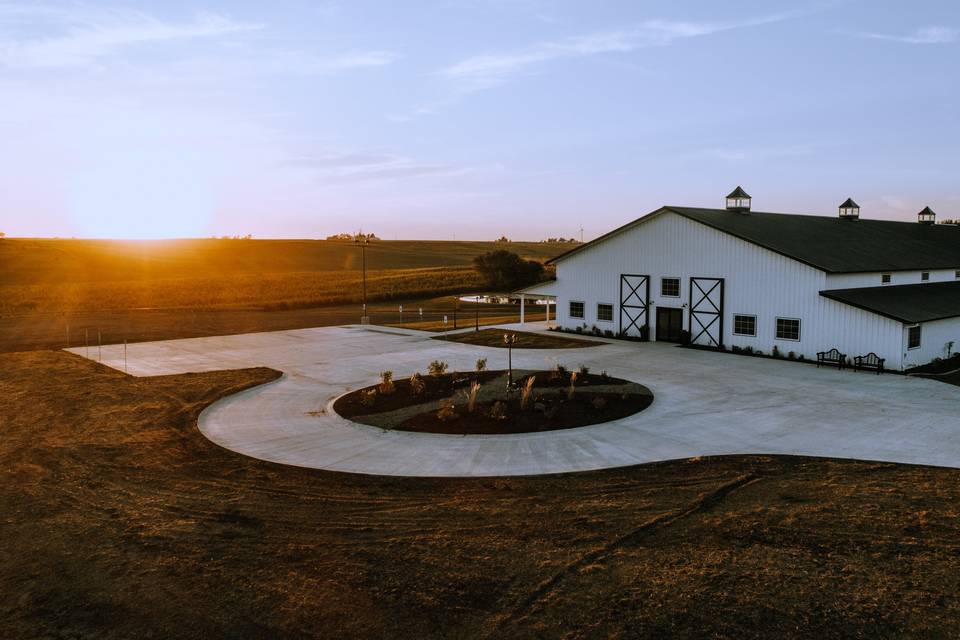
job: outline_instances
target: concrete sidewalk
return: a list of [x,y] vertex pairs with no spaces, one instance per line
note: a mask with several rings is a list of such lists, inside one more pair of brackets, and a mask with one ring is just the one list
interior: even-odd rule
[[[447,360],[452,370],[472,370],[477,357],[487,357],[491,369],[506,368],[506,350],[430,339],[438,334],[399,328],[356,325],[133,344],[128,347],[128,372],[137,377],[268,365],[285,373],[279,381],[221,400],[201,414],[200,429],[210,440],[236,452],[284,464],[357,473],[410,476],[506,476],[581,471],[702,455],[750,453],[814,455],[960,467],[960,387],[920,378],[819,369],[811,365],[683,349],[664,344],[611,341],[600,347],[554,350],[514,350],[514,367],[531,369],[548,368],[558,362],[574,369],[581,364],[647,385],[656,395],[652,406],[639,414],[601,425],[547,433],[507,435],[459,436],[385,431],[342,419],[329,409],[333,399],[346,392],[375,383],[381,370],[392,370],[397,379],[425,369],[432,359]],[[123,371],[123,345],[103,346],[103,363]],[[509,327],[530,332],[536,324]],[[83,348],[70,350],[84,356]]]

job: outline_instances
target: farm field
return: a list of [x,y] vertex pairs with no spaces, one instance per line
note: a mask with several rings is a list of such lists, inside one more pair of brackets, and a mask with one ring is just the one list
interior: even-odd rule
[[64,352],[0,353],[0,425],[0,593],[0,637],[126,638],[265,637],[450,638],[606,637],[741,638],[797,637],[946,638],[960,635],[959,471],[882,463],[766,456],[743,456],[682,460],[600,472],[508,479],[409,479],[350,475],[280,466],[229,453],[205,440],[195,427],[199,410],[220,396],[275,378],[276,371],[258,369],[137,379]]
[[[254,240],[101,241],[5,239],[0,242],[0,352],[96,343],[98,334],[103,343],[192,337],[359,322],[362,285],[359,250],[353,243],[336,241]],[[400,323],[399,305],[404,303],[411,313],[404,315],[403,322],[442,330],[444,314],[452,321],[454,294],[484,291],[484,283],[469,265],[474,256],[501,247],[541,260],[563,251],[568,245],[532,243],[376,241],[367,248],[367,292],[374,323]],[[483,324],[516,321],[520,310],[510,305],[481,305]],[[543,313],[530,308],[530,320],[542,319]],[[423,320],[413,317],[413,309],[424,308]],[[472,314],[471,303],[460,303],[461,309]]]

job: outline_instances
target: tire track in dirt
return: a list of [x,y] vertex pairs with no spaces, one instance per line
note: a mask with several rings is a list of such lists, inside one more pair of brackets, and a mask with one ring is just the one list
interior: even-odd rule
[[497,622],[493,631],[486,637],[497,638],[505,625],[521,620],[540,601],[567,577],[575,574],[584,567],[601,560],[618,549],[636,542],[647,535],[671,525],[678,521],[706,510],[715,505],[736,491],[759,482],[763,478],[751,473],[739,476],[709,492],[704,493],[692,504],[684,509],[672,511],[655,517],[629,532],[613,540],[609,543],[576,559],[542,582],[507,615]]

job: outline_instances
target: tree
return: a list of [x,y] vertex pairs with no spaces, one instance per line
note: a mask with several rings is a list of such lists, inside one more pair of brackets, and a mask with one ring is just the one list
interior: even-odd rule
[[5,237],[5,233],[4,232],[0,232],[0,239],[3,239]]
[[474,268],[483,276],[489,286],[493,288],[508,291],[536,282],[541,278],[545,268],[542,263],[531,260],[526,260],[514,253],[504,250],[497,250],[475,257],[473,261]]

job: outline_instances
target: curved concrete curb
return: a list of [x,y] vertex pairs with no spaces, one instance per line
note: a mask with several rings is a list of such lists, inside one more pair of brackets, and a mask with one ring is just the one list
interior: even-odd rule
[[[592,470],[704,455],[741,454],[784,454],[849,458],[960,467],[960,426],[956,417],[960,388],[929,379],[828,370],[791,362],[736,357],[651,343],[620,343],[582,349],[514,351],[514,367],[536,369],[553,359],[574,367],[580,364],[649,386],[657,401],[642,412],[610,423],[547,433],[465,436],[395,432],[350,422],[332,413],[314,414],[346,391],[372,384],[381,369],[391,368],[398,377],[424,369],[432,359],[448,360],[451,369],[472,368],[477,349],[420,336],[378,333],[358,327],[323,328],[129,345],[129,371],[134,375],[154,375],[268,365],[285,373],[280,379],[221,400],[206,409],[199,418],[200,431],[213,442],[233,451],[272,462],[320,469],[378,475],[451,477],[528,475]],[[103,347],[104,363],[123,370],[122,345]]]

